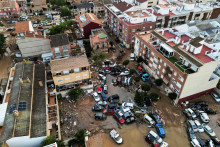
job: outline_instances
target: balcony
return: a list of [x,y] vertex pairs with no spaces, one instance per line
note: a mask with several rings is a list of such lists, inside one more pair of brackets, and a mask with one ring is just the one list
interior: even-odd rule
[[166,58],[177,67],[183,72],[188,74],[193,73],[193,71],[189,69],[191,68],[187,67],[181,63],[182,62],[173,57],[168,57],[170,58]]

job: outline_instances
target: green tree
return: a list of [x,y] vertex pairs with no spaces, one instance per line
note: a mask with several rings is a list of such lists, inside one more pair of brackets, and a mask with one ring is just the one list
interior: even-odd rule
[[73,23],[73,22],[74,21],[70,20],[69,21],[61,23],[59,24],[61,25],[53,26],[50,28],[50,35],[54,35],[64,33],[65,30],[67,30],[71,29],[71,27]]
[[65,17],[66,16],[71,17],[71,12],[68,8],[62,7],[60,10],[60,15],[61,17]]
[[159,95],[156,93],[152,93],[149,95],[149,99],[150,98],[152,102],[157,102],[159,99]]
[[41,142],[41,146],[43,147],[44,146],[49,145],[56,142],[58,146],[59,147],[65,147],[63,140],[56,140],[55,136],[48,136]]
[[137,105],[139,106],[143,106],[144,104],[144,95],[142,93],[136,92],[135,95],[134,99]]
[[76,144],[80,146],[80,147],[84,147],[85,145],[85,138],[86,134],[85,130],[80,130],[74,135],[74,139],[70,140],[68,143],[69,146],[75,145]]
[[58,101],[61,101],[62,99],[62,94],[60,92],[57,96]]
[[141,57],[140,55],[137,59],[138,64],[139,63],[143,61],[142,55]]
[[5,47],[4,49],[5,45],[5,39],[4,34],[0,33],[0,55],[2,56],[5,51]]
[[161,86],[163,84],[163,80],[161,79],[156,79],[155,82],[157,86]]
[[93,59],[96,65],[100,65],[104,60],[108,58],[108,56],[105,52],[99,51],[98,51],[92,54],[92,61]]
[[68,96],[73,100],[77,100],[78,99],[80,95],[84,93],[83,89],[82,89],[79,87],[78,87],[74,89],[70,89],[67,93]]
[[136,72],[135,69],[130,69],[130,74],[132,75]]
[[147,90],[148,92],[151,88],[152,87],[148,84],[146,83],[141,85],[141,89],[146,92]]
[[59,6],[63,6],[67,3],[66,2],[65,0],[49,0],[51,5],[55,6],[53,5]]
[[137,82],[139,82],[141,78],[140,77],[136,77],[133,79]]
[[177,98],[177,94],[173,92],[171,93],[169,93],[168,96],[171,100],[175,100]]
[[125,62],[124,60],[122,64],[126,66],[127,65],[129,64],[129,60],[125,60]]

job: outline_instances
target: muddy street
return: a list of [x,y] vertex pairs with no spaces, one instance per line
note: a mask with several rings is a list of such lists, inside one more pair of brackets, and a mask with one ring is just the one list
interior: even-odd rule
[[4,78],[8,78],[8,74],[12,65],[12,61],[11,57],[8,57],[4,55],[3,56],[0,60],[0,68],[1,70],[0,75],[0,79]]

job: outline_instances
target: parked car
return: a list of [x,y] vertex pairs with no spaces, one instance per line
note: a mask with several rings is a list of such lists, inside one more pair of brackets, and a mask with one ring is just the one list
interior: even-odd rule
[[132,110],[133,110],[134,106],[134,104],[133,103],[125,102],[123,103],[122,104],[123,107],[127,107]]
[[203,113],[200,113],[200,117],[203,122],[208,123],[210,120],[208,116],[205,112],[201,112]]
[[100,85],[101,85],[102,88],[104,88],[105,83],[106,85],[106,80],[102,80]]
[[128,71],[123,71],[125,72],[121,72],[120,75],[121,76],[126,76],[130,74],[130,72]]
[[198,120],[195,120],[194,122],[197,127],[199,133],[200,131],[200,133],[204,132],[204,130],[201,124]]
[[216,111],[211,108],[209,108],[205,107],[207,108],[202,108],[203,111],[208,114],[217,114],[217,111]]
[[130,111],[123,113],[123,117],[125,121],[126,125],[127,124],[134,122],[135,120],[134,114]]
[[101,87],[97,87],[97,93],[100,94],[102,93],[102,88]]
[[196,138],[191,140],[191,145],[194,147],[201,147],[200,144]]
[[151,130],[150,130],[148,134],[150,134],[157,140],[160,145],[163,141],[158,135],[158,134]]
[[195,119],[196,118],[196,114],[194,112],[191,108],[188,108],[184,110],[189,113],[192,118]]
[[119,108],[118,104],[116,103],[110,103],[108,106],[109,109],[115,109]]
[[192,128],[194,132],[195,132],[199,131],[197,130],[197,126],[195,124],[193,120],[187,120],[186,122],[188,126]]
[[125,123],[125,121],[122,116],[122,114],[119,114],[121,113],[116,111],[113,115],[114,118],[121,124]]
[[112,103],[119,104],[120,102],[120,100],[118,99],[110,99],[109,102]]
[[213,92],[211,92],[211,96],[213,97],[216,102],[220,102],[220,98],[217,93]]
[[157,123],[155,126],[158,133],[160,137],[165,138],[166,135],[162,125],[163,124]]
[[206,144],[205,143],[201,138],[197,137],[197,141],[198,141],[201,147],[206,147]]
[[103,80],[106,80],[106,77],[104,75],[100,74],[99,73],[99,77]]
[[105,114],[101,113],[97,113],[94,115],[95,119],[103,120],[107,120],[105,119],[107,118]]
[[101,96],[103,100],[103,101],[107,101],[107,97],[105,93],[103,92],[102,91]]
[[187,127],[187,133],[189,136],[190,140],[192,140],[196,138],[194,131],[191,129],[193,128]]
[[108,99],[109,101],[114,99],[118,99],[119,101],[119,97],[118,94],[114,94],[116,95],[111,95]]
[[123,48],[125,48],[125,45],[122,43],[118,44]]
[[109,115],[113,115],[114,114],[114,110],[112,109],[106,108],[108,109],[103,109],[103,114]]
[[208,147],[215,147],[214,142],[210,139],[208,139],[206,143]]
[[96,105],[92,107],[92,111],[102,111],[103,109],[103,107],[101,105],[97,104]]
[[145,141],[146,141],[151,145],[154,147],[159,147],[160,146],[158,141],[157,141],[155,137],[154,139],[154,136],[148,133],[146,137],[145,136]]
[[104,93],[107,94],[108,92],[108,86],[106,85],[104,85],[103,88]]
[[206,124],[202,124],[203,127],[206,133],[212,137],[215,137],[216,135],[214,131]]
[[105,101],[100,101],[96,104],[98,104],[102,106],[106,106],[107,104],[107,102]]
[[149,115],[145,114],[144,117],[144,118],[147,122],[148,124],[152,126],[156,124],[155,123],[154,121]]
[[93,92],[95,93],[92,93],[92,95],[94,99],[96,102],[100,101],[100,98],[97,92]]
[[112,79],[113,86],[116,86],[117,84],[117,80],[116,79]]
[[114,129],[110,131],[110,136],[114,139],[117,144],[121,144],[123,141],[123,140],[120,136],[116,131],[116,129],[115,131]]
[[220,140],[217,138],[212,138],[211,140],[213,141],[214,145],[215,145],[219,147],[220,145]]
[[157,115],[155,114],[150,114],[150,117],[157,123],[162,124],[161,118]]
[[208,104],[206,102],[202,101],[198,102],[197,101],[196,105],[200,105],[202,107],[208,107]]

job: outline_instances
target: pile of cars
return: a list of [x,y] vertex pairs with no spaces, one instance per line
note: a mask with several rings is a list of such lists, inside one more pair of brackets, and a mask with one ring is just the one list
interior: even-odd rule
[[[208,108],[208,104],[205,102],[199,102],[195,103],[191,103],[189,108],[184,109],[183,112],[187,118],[186,122],[187,126],[186,131],[187,129],[187,134],[188,134],[191,141],[191,145],[194,147],[198,147],[213,146],[220,146],[220,141],[216,136],[215,132],[212,129],[208,124],[210,120],[208,114],[216,114],[216,111],[212,110],[213,109]],[[202,138],[196,137],[196,133],[201,133],[205,132],[210,136],[210,139],[206,140],[206,142],[201,139]],[[203,122],[201,125],[200,121]]]
[[145,138],[146,141],[150,144],[155,147],[168,147],[168,143],[164,142],[161,138],[165,138],[166,136],[165,132],[163,128],[163,123],[159,115],[158,115],[154,113],[152,115],[152,113],[150,114],[144,114],[144,119],[148,125],[148,127],[155,127],[157,131],[157,133],[155,133],[155,132],[151,130]]

